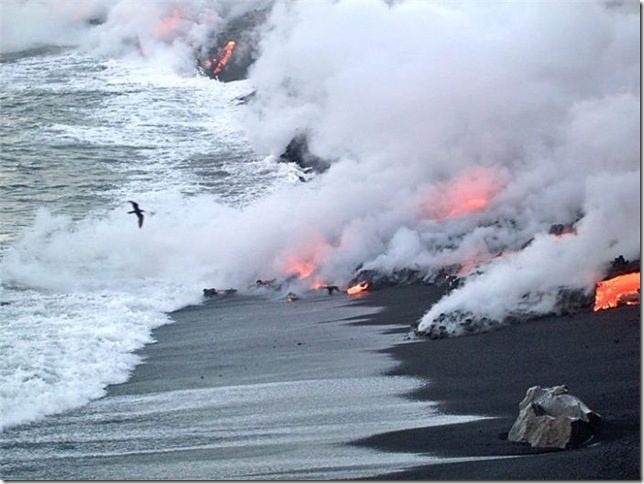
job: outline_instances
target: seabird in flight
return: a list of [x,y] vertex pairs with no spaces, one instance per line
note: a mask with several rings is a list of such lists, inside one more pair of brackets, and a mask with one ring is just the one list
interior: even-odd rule
[[135,213],[138,219],[138,224],[139,228],[141,228],[143,223],[144,218],[143,214],[144,210],[140,209],[138,203],[137,203],[133,201],[129,201],[130,204],[132,204],[133,210],[128,212],[128,214]]

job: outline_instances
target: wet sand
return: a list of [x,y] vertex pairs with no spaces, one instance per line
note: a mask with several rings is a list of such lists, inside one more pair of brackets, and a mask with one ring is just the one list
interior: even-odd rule
[[365,317],[379,310],[362,304],[362,299],[323,293],[289,303],[271,292],[266,298],[241,296],[219,297],[171,314],[175,323],[157,328],[153,333],[155,341],[138,352],[143,360],[126,383],[109,387],[106,396],[78,409],[8,430],[0,440],[4,452],[0,460],[0,476],[6,479],[89,480],[223,480],[357,479],[431,463],[437,459],[412,452],[390,452],[350,444],[355,439],[415,427],[425,427],[470,420],[476,417],[442,415],[433,402],[407,399],[405,395],[423,386],[424,379],[386,374],[397,365],[395,359],[381,351],[405,340],[399,326],[362,326]]
[[[422,340],[397,346],[385,351],[399,360],[399,364],[392,374],[420,376],[430,383],[408,397],[438,401],[443,412],[454,414],[481,414],[496,418],[468,423],[390,432],[360,440],[355,443],[393,452],[413,451],[442,456],[458,456],[517,457],[479,461],[429,465],[401,472],[381,475],[376,479],[399,480],[415,479],[432,480],[576,480],[641,480],[641,430],[640,426],[641,346],[640,307],[626,307],[607,311],[579,314],[572,317],[550,317],[504,328],[490,333],[440,340]],[[533,450],[529,445],[508,442],[505,437],[518,413],[518,405],[528,387],[535,385],[550,386],[566,384],[571,392],[604,417],[604,423],[595,443],[584,448],[562,451]],[[401,323],[409,325],[426,311],[424,301],[435,298],[435,290],[429,286],[377,291],[364,299],[363,304],[385,305],[387,309],[371,317],[369,324]]]
[[[428,285],[379,290],[357,298],[321,296],[291,304],[237,296],[184,309],[171,315],[176,322],[154,331],[155,342],[139,352],[144,359],[127,383],[111,386],[105,397],[76,410],[8,431],[3,442],[4,454],[0,467],[4,479],[92,480],[167,479],[256,479],[517,480],[640,479],[640,307],[633,307],[561,318],[546,318],[484,334],[444,340],[409,339],[410,326],[442,295],[440,289]],[[571,451],[542,451],[504,440],[528,386],[564,384],[606,420],[595,444]],[[467,415],[493,417],[475,421]]]

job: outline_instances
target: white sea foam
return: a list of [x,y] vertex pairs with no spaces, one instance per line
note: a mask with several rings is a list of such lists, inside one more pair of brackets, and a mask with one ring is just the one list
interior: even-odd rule
[[163,230],[151,220],[149,231],[140,231],[128,215],[116,214],[101,220],[87,220],[73,228],[66,217],[55,217],[42,210],[30,232],[6,252],[0,265],[2,287],[1,300],[10,304],[0,307],[3,323],[0,339],[4,355],[1,374],[0,399],[4,426],[16,424],[80,405],[103,394],[106,384],[124,382],[139,359],[132,353],[150,341],[150,330],[169,321],[166,312],[200,301],[200,289],[206,285],[203,273],[186,274],[183,266],[172,260],[171,249],[166,257],[161,242],[154,249],[144,234],[163,238]]
[[[104,394],[106,385],[125,381],[139,359],[133,352],[149,342],[152,328],[170,322],[166,312],[200,301],[201,289],[214,284],[192,241],[210,210],[229,210],[218,202],[243,206],[285,176],[282,167],[254,155],[245,138],[234,99],[250,90],[246,81],[222,85],[197,76],[186,77],[141,62],[106,60],[73,50],[26,58],[1,66],[12,96],[28,98],[36,90],[45,101],[57,99],[68,103],[68,114],[52,119],[43,109],[42,120],[19,135],[33,146],[51,146],[96,157],[132,152],[132,159],[96,159],[86,162],[70,159],[60,172],[65,176],[86,176],[88,183],[113,185],[103,188],[110,203],[93,206],[70,195],[71,215],[63,214],[68,206],[57,205],[55,190],[41,186],[51,202],[47,208],[20,204],[16,217],[34,220],[25,231],[15,230],[2,248],[0,264],[0,301],[7,304],[0,306],[0,346],[4,355],[0,368],[0,411],[2,428],[30,421],[83,404]],[[136,199],[147,212],[143,231],[137,227],[128,199]],[[101,162],[107,171],[103,181],[90,175]],[[203,251],[207,251],[207,240],[202,238]],[[43,83],[42,71],[50,74]],[[201,157],[192,164],[191,157]]]

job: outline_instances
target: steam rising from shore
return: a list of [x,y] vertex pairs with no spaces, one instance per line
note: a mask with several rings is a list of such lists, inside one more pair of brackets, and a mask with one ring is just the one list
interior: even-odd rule
[[[111,267],[140,276],[193,272],[217,287],[248,284],[257,278],[285,277],[299,261],[314,267],[310,280],[345,283],[358,267],[388,271],[409,267],[429,271],[451,264],[478,266],[479,271],[425,314],[419,330],[429,330],[439,315],[460,309],[498,321],[518,310],[539,314],[552,311],[559,287],[590,289],[609,260],[620,254],[627,258],[639,257],[639,6],[614,3],[472,3],[305,1],[276,3],[266,26],[250,81],[258,91],[247,116],[249,134],[258,153],[279,155],[296,133],[306,133],[313,153],[334,162],[328,172],[307,184],[279,190],[242,209],[229,209],[203,197],[182,201],[182,212],[199,214],[192,218],[159,211],[157,228],[147,224],[143,242],[128,250],[133,260],[148,261],[152,253],[160,256],[147,269],[120,256]],[[82,43],[106,55],[144,55],[185,74],[194,68],[193,54],[238,3],[187,2],[97,2],[91,5],[104,12],[106,22],[85,32]],[[576,235],[560,239],[546,234],[551,224],[575,222]],[[183,14],[167,36],[158,27],[180,4]],[[83,247],[93,229],[58,238]],[[115,213],[101,225],[115,230],[121,220]],[[93,262],[114,256],[80,251]],[[21,279],[14,260],[5,261],[13,278]],[[162,221],[173,227],[174,239],[160,229]],[[54,242],[42,251],[57,259]],[[12,6],[23,12],[38,3]],[[130,245],[133,231],[120,242]]]
[[[324,197],[324,208],[352,212],[339,238],[351,233],[351,247],[362,247],[351,263],[364,262],[364,268],[386,270],[414,267],[430,270],[452,262],[488,261],[464,285],[433,307],[422,320],[419,329],[428,330],[440,314],[460,310],[497,320],[515,312],[542,314],[553,310],[560,287],[590,290],[609,260],[622,253],[627,258],[639,257],[639,64],[637,8],[618,4],[473,4],[320,2],[279,4],[273,13],[273,30],[263,39],[263,53],[251,76],[258,89],[256,144],[279,151],[298,132],[308,133],[312,151],[322,157],[338,160],[322,183],[335,183],[354,195],[354,203],[339,203]],[[550,224],[576,222],[577,235],[562,239],[547,235]],[[342,246],[329,257],[328,267],[351,251]],[[364,204],[371,208],[364,214],[354,207]]]
[[146,60],[154,65],[185,75],[195,75],[195,55],[211,47],[213,37],[226,26],[228,20],[251,10],[267,8],[272,0],[257,0],[246,2],[231,0],[159,0],[149,1],[127,0],[96,0],[80,2],[72,0],[8,0],[3,3],[1,52],[14,52],[44,45],[77,46],[103,56]]

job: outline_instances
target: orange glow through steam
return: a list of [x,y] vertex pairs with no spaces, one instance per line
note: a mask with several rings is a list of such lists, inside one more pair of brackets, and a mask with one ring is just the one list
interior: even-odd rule
[[293,260],[288,266],[287,273],[296,275],[300,279],[304,279],[310,276],[314,272],[315,268],[314,264],[308,261],[304,260]]
[[157,29],[156,33],[157,39],[165,39],[171,35],[177,32],[181,23],[184,19],[184,15],[180,9],[176,8],[168,15],[162,19]]
[[491,201],[503,186],[503,175],[494,173],[490,170],[476,169],[448,182],[439,183],[432,185],[430,196],[421,204],[421,210],[423,215],[437,221],[441,221],[483,211],[487,209]]

